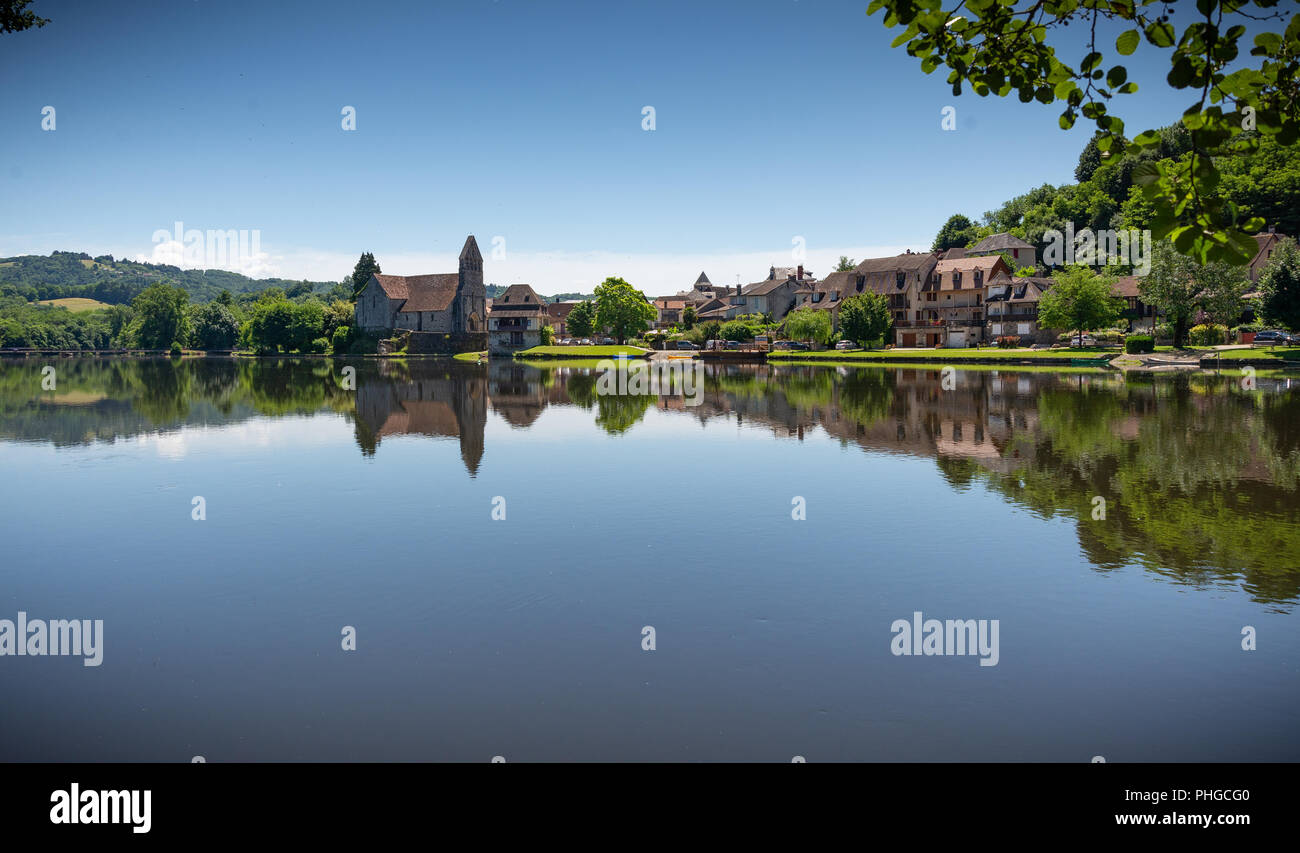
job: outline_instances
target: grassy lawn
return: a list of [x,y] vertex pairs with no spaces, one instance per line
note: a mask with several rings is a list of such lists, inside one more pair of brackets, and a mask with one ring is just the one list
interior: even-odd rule
[[93,299],[76,297],[78,298],[64,298],[49,300],[42,300],[40,304],[65,307],[70,311],[76,313],[111,308],[108,304]]
[[1010,372],[1099,375],[1103,374],[1104,368],[1096,367],[1061,365],[979,364],[944,364],[937,362],[910,362],[904,365],[897,363],[866,363],[861,360],[853,361],[780,359],[778,363],[782,366],[812,366],[828,368],[839,367],[851,367],[855,369],[905,370],[938,370],[948,367],[958,371],[969,372],[989,371],[1011,373]]
[[[986,348],[902,350],[823,351],[815,353],[791,352],[777,352],[768,354],[769,361],[786,360],[809,360],[809,354],[818,359],[832,358],[836,360],[849,361],[861,359],[873,360],[883,358],[894,360],[915,360],[919,362],[935,362],[952,359],[1018,360],[1028,358],[1049,358],[1058,359],[1110,357],[1123,354],[1122,348],[1083,347],[1072,349],[1046,350]],[[1162,351],[1172,349],[1169,347],[1157,347]]]
[[460,353],[453,356],[454,360],[472,362],[476,362],[481,359],[486,359],[488,355],[487,351],[478,352]]
[[[1253,347],[1218,351],[1217,355],[1222,361],[1253,359],[1276,359],[1280,361],[1285,358],[1300,359],[1300,347],[1291,347],[1280,346],[1276,347]],[[1206,355],[1213,355],[1213,352],[1207,352]]]
[[547,358],[563,357],[568,358],[607,358],[622,354],[637,356],[646,354],[651,351],[630,345],[595,345],[593,346],[539,346],[518,352],[514,354],[516,358],[542,357]]

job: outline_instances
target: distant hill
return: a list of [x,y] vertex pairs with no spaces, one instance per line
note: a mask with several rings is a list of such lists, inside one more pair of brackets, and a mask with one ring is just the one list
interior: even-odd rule
[[[55,251],[48,256],[28,255],[0,259],[0,296],[19,296],[29,301],[78,298],[91,299],[110,304],[126,304],[152,283],[166,281],[187,291],[193,302],[209,302],[226,289],[235,294],[260,291],[272,287],[303,289],[304,282],[279,278],[253,279],[238,273],[221,270],[182,269],[175,266],[114,259],[111,255],[93,257],[85,253]],[[325,293],[336,286],[337,282],[306,282],[314,292]]]

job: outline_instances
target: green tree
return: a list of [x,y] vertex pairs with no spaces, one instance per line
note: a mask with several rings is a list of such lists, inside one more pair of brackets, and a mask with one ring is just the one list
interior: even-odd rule
[[721,340],[742,342],[754,340],[754,333],[752,328],[744,323],[737,320],[733,320],[722,325],[720,329]]
[[595,288],[596,325],[603,329],[608,329],[620,343],[648,329],[655,320],[656,311],[643,294],[621,278],[611,276]]
[[1159,240],[1154,247],[1151,272],[1139,282],[1139,292],[1143,302],[1154,306],[1174,328],[1174,346],[1180,348],[1186,346],[1188,330],[1201,311],[1217,322],[1234,323],[1244,307],[1243,295],[1249,284],[1243,269],[1221,262],[1199,264],[1194,259],[1177,253],[1167,240]]
[[295,305],[284,298],[282,293],[279,298],[272,297],[260,299],[251,307],[248,331],[248,345],[260,352],[277,352],[282,347],[287,351],[292,347],[293,337],[292,332],[295,316]]
[[[1138,91],[1122,64],[1104,68],[1109,47],[1097,39],[1112,26],[1124,28],[1114,43],[1114,53],[1129,57],[1146,41],[1145,51],[1169,51],[1167,85],[1193,95],[1180,121],[1190,136],[1190,155],[1182,160],[1139,164],[1132,177],[1155,210],[1149,226],[1157,239],[1170,238],[1177,252],[1204,262],[1223,261],[1244,266],[1256,251],[1251,235],[1264,224],[1224,195],[1216,157],[1258,151],[1262,132],[1286,147],[1300,139],[1300,18],[1291,17],[1283,32],[1265,31],[1260,24],[1287,21],[1276,0],[1197,0],[1197,14],[1184,16],[1181,34],[1168,17],[1168,6],[1155,0],[1060,2],[1036,0],[967,0],[948,10],[937,0],[872,0],[866,14],[883,13],[884,26],[904,28],[896,40],[927,74],[947,65],[953,95],[961,95],[965,83],[980,97],[1016,95],[1021,102],[1065,103],[1058,124],[1068,130],[1081,115],[1097,125],[1096,145],[1101,155],[1159,148],[1165,142],[1159,129],[1149,129],[1129,140],[1122,119],[1108,108],[1115,97]],[[1072,22],[1085,32],[1086,51],[1076,65],[1062,60],[1057,51],[1075,41],[1065,29]],[[1248,29],[1253,32],[1252,62],[1240,59]]]
[[221,350],[234,348],[239,335],[239,324],[235,316],[227,306],[220,302],[214,301],[198,307],[194,314],[193,320],[194,330],[193,335],[195,343],[199,348],[207,350]]
[[352,299],[354,302],[373,274],[381,274],[381,269],[371,252],[363,252],[354,268],[351,278],[353,286]]
[[168,349],[173,342],[186,343],[190,332],[186,307],[190,296],[182,289],[162,282],[148,287],[132,300],[132,306],[137,322],[135,336],[141,347],[148,349]]
[[976,226],[969,218],[961,214],[953,214],[944,224],[939,231],[932,245],[932,251],[939,252],[945,251],[950,248],[966,246],[974,237]]
[[1264,269],[1259,281],[1259,287],[1262,295],[1261,314],[1267,323],[1281,325],[1292,331],[1300,331],[1300,249],[1294,239],[1284,238],[1280,242]]
[[839,312],[840,327],[844,337],[864,347],[868,347],[883,339],[887,334],[892,323],[892,317],[886,296],[869,291],[862,294],[848,298],[841,305]]
[[592,302],[588,300],[583,300],[573,307],[566,320],[566,329],[571,336],[582,338],[590,337],[595,333],[596,323],[596,311]]
[[687,305],[682,312],[682,328],[688,331],[692,329],[697,321],[697,311],[695,307],[691,305]]
[[325,321],[325,308],[319,301],[308,300],[293,306],[289,330],[289,346],[302,352],[312,351],[312,345],[314,340],[323,336]]
[[1111,326],[1120,318],[1122,303],[1112,294],[1116,276],[1097,273],[1085,266],[1075,265],[1053,273],[1053,285],[1040,297],[1038,322],[1040,326],[1064,330],[1068,332],[1096,330]]
[[785,320],[785,327],[786,333],[792,340],[811,341],[816,341],[823,344],[829,343],[833,333],[830,312],[806,306],[797,309],[789,313]]
[[346,327],[352,324],[354,316],[354,306],[349,302],[343,299],[334,299],[325,308],[323,335],[328,338],[333,339],[335,331],[341,327]]
[[549,346],[554,344],[555,336],[553,327],[549,325],[543,325],[540,330],[540,343],[544,346]]
[[852,271],[856,266],[854,260],[846,256],[840,256],[835,271],[838,272],[845,272]]
[[0,0],[0,33],[6,33],[17,32],[35,27],[39,28],[50,22],[48,19],[38,17],[32,12],[25,9],[32,0]]

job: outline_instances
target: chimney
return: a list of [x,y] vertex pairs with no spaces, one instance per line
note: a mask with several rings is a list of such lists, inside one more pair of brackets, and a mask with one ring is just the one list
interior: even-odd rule
[[1268,228],[1268,233],[1271,234],[1275,234],[1276,232],[1276,226],[1271,224]]
[[801,281],[804,276],[804,269],[801,263],[797,268],[797,279]]

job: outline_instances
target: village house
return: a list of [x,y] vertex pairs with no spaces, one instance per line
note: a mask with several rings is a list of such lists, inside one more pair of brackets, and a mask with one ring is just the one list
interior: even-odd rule
[[921,293],[922,322],[944,328],[943,346],[961,348],[984,342],[986,325],[985,310],[986,284],[998,275],[1009,276],[1011,272],[1000,255],[942,259],[937,262]]
[[990,339],[1018,336],[1023,344],[1038,344],[1055,343],[1058,334],[1057,330],[1040,328],[1038,321],[1038,309],[1041,296],[1053,284],[1050,277],[1012,277],[1002,269],[988,281],[985,290],[985,303]]
[[389,333],[399,330],[408,330],[415,333],[441,333],[450,340],[474,341],[486,330],[486,291],[483,281],[482,257],[472,234],[466,240],[459,258],[459,272],[410,276],[375,274],[366,282],[358,296],[354,310],[356,328],[371,333]]
[[666,329],[675,324],[682,322],[685,309],[690,303],[683,297],[659,297],[651,300],[656,312],[655,329]]
[[744,286],[733,300],[739,314],[771,315],[773,322],[780,322],[797,304],[796,293],[815,285],[815,278],[800,265],[792,268],[782,268],[770,267],[768,278]]
[[551,302],[545,304],[545,315],[544,324],[552,327],[556,338],[568,337],[567,319],[574,307],[579,304],[576,300],[566,302]]
[[893,342],[895,346],[940,346],[945,344],[943,329],[924,319],[921,298],[922,289],[929,280],[939,257],[937,253],[914,253],[909,251],[899,256],[863,260],[853,270],[828,274],[825,279],[797,292],[797,307],[810,307],[831,312],[833,328],[839,328],[838,312],[845,299],[869,291],[885,296],[894,319]]
[[489,318],[488,348],[491,355],[509,355],[517,351],[541,345],[541,331],[547,316],[545,303],[528,284],[512,284],[494,300]]
[[982,239],[976,245],[965,250],[965,256],[993,255],[1003,253],[1007,253],[1011,255],[1015,262],[1013,273],[1022,268],[1036,268],[1037,264],[1036,248],[1022,239],[1007,232],[1001,232]]
[[1117,297],[1123,299],[1125,304],[1123,316],[1128,323],[1128,331],[1144,331],[1149,333],[1153,331],[1156,321],[1156,311],[1154,307],[1143,302],[1140,297],[1139,288],[1141,279],[1135,276],[1125,276],[1118,279],[1113,286],[1113,291]]

